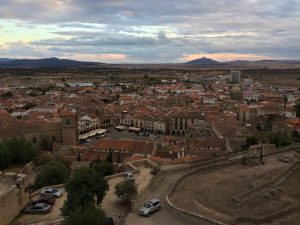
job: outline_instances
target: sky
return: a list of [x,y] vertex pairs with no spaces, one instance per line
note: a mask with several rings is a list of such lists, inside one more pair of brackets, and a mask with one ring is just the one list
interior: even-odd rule
[[300,60],[300,0],[139,0],[0,0],[0,58],[40,58],[53,57],[109,63],[179,63],[203,57],[207,57],[220,61],[240,60],[285,59]]

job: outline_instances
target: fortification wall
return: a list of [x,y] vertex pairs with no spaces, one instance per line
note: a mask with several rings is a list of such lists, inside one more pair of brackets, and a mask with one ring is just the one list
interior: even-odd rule
[[29,201],[29,193],[25,191],[28,184],[26,175],[13,173],[8,173],[4,174],[0,174],[0,187],[3,186],[0,189],[0,225],[7,225],[16,217]]

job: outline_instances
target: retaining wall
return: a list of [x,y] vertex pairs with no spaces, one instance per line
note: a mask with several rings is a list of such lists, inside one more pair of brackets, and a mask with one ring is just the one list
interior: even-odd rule
[[25,206],[29,201],[29,193],[25,191],[28,185],[28,183],[26,175],[13,173],[8,173],[4,174],[0,173],[0,184],[2,188],[0,195],[0,225],[6,225],[10,223],[19,213]]
[[233,224],[266,224],[271,223],[275,220],[278,220],[293,213],[297,212],[300,210],[300,206],[295,206],[297,207],[290,208],[286,210],[280,212],[276,214],[271,215],[263,218],[256,218],[240,217],[236,218],[233,220]]

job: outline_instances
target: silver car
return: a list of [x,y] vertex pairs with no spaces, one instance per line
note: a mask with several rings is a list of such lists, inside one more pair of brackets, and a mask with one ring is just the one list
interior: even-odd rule
[[153,199],[149,201],[144,204],[144,206],[139,209],[139,214],[145,216],[149,216],[153,213],[160,210],[161,206],[160,201],[159,199]]
[[40,193],[41,197],[47,196],[50,197],[58,198],[62,196],[62,191],[51,187],[46,188],[42,189]]
[[42,203],[36,203],[38,204],[30,205],[25,209],[25,213],[28,214],[44,214],[48,213],[51,209],[51,205],[50,204]]

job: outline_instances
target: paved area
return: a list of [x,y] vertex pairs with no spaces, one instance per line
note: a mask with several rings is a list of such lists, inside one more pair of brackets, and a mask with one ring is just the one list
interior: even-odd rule
[[145,217],[141,216],[136,213],[130,212],[126,218],[125,225],[207,225],[211,224],[206,221],[190,216],[179,213],[172,208],[168,205],[165,199],[173,185],[180,177],[186,173],[186,172],[179,171],[179,172],[167,174],[162,176],[158,185],[151,190],[151,192],[147,197],[147,199],[158,198],[161,200],[162,209],[158,212],[153,214],[149,217]]
[[[118,139],[124,139],[141,140],[145,141],[150,140],[148,141],[152,140],[152,138],[136,134],[137,133],[133,133],[126,130],[122,131],[118,131],[112,128],[106,129],[110,132],[106,133],[105,132],[105,137],[102,137],[100,136],[96,138],[96,136],[89,138],[91,140],[86,143],[82,145],[91,145],[95,143],[101,139],[105,138]],[[153,140],[159,139],[161,135],[162,134],[155,134],[155,138],[154,136]]]

